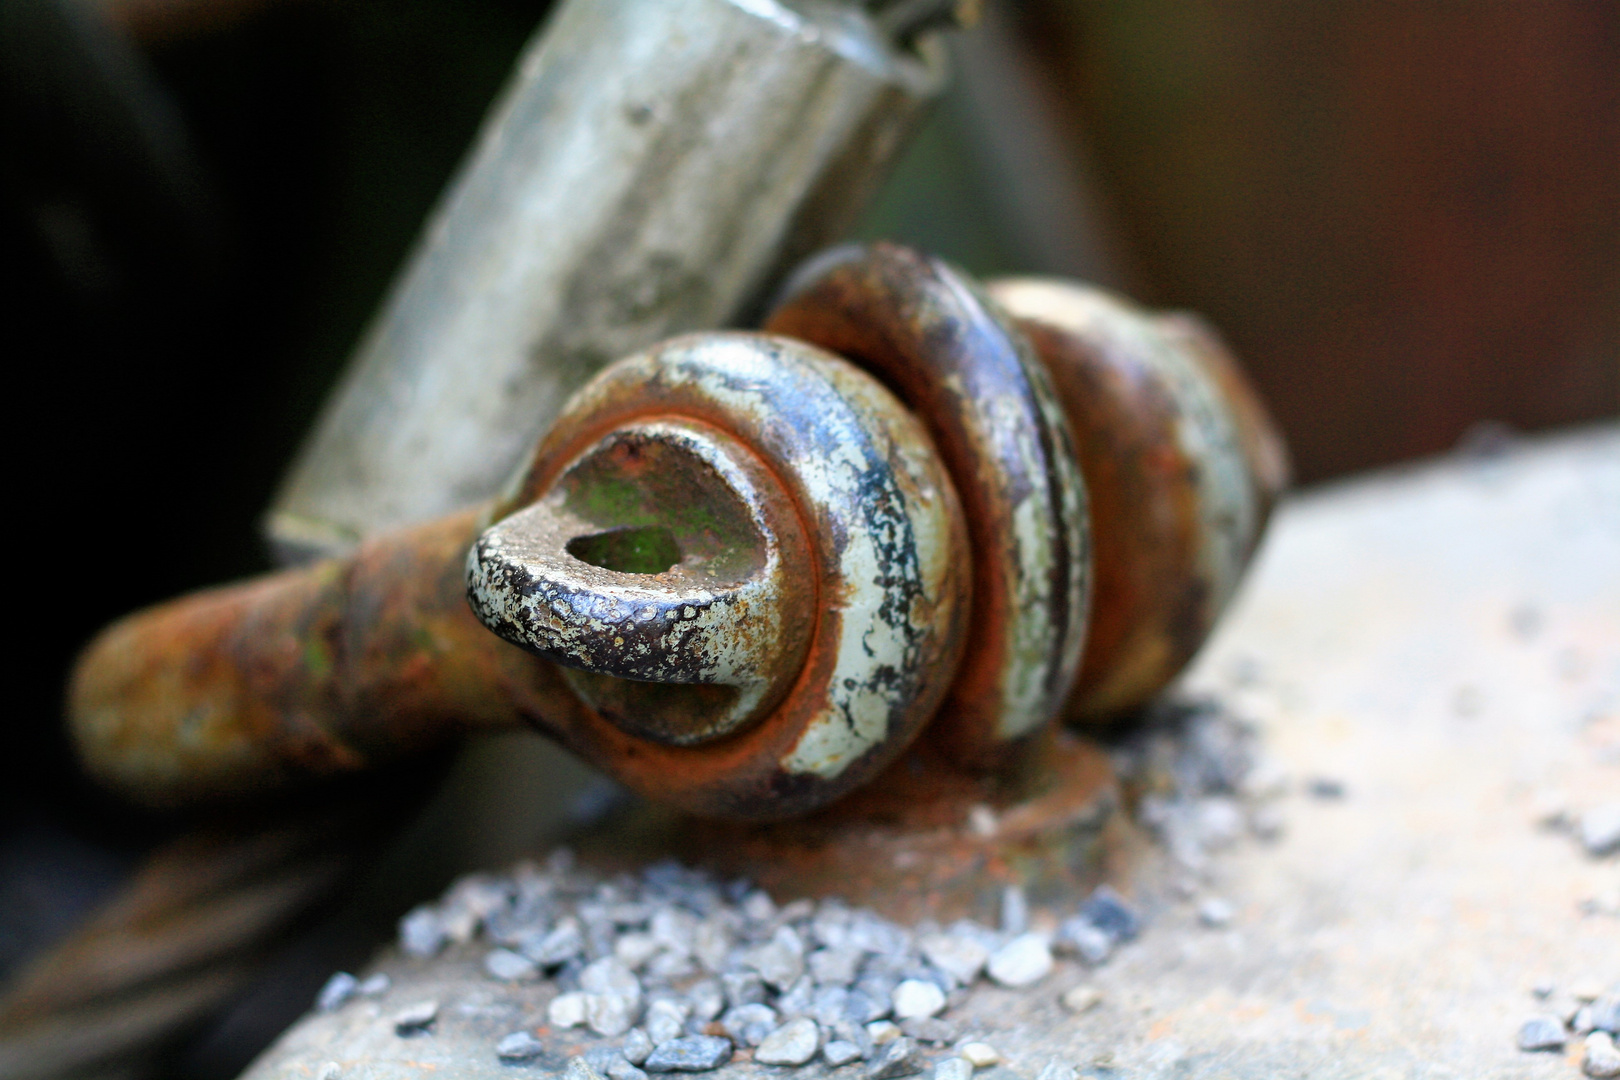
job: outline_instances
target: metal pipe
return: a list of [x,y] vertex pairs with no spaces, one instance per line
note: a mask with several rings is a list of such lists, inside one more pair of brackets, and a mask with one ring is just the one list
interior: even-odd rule
[[284,561],[342,553],[381,531],[429,520],[496,494],[572,392],[605,364],[677,332],[726,325],[751,309],[786,268],[848,227],[944,80],[942,56],[930,41],[901,46],[858,6],[778,0],[566,0],[524,53],[514,77],[307,440],[268,515],[267,532]]

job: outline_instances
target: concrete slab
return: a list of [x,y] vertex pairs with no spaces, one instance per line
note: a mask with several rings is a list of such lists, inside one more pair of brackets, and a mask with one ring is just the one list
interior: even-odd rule
[[[1452,459],[1314,491],[1284,506],[1243,595],[1184,683],[1254,719],[1289,791],[1277,799],[1285,830],[1275,842],[1246,841],[1213,857],[1190,895],[1177,898],[1166,885],[1183,876],[1159,851],[1144,851],[1127,888],[1155,914],[1145,934],[1095,971],[1068,962],[1032,991],[981,989],[947,1015],[961,1032],[980,1032],[1008,1059],[982,1078],[1036,1077],[1054,1059],[1093,1077],[1578,1078],[1580,1052],[1524,1054],[1513,1045],[1519,1022],[1544,1008],[1529,991],[1548,979],[1558,1007],[1578,982],[1620,983],[1620,856],[1589,857],[1569,833],[1537,824],[1560,807],[1569,817],[1620,797],[1620,426],[1514,447],[1494,458]],[[538,1077],[559,1071],[577,1038],[546,1032],[552,1050],[530,1066],[499,1065],[493,1045],[513,1028],[542,1022],[549,987],[506,988],[481,974],[476,948],[426,962],[388,954],[376,965],[395,977],[388,996],[301,1021],[247,1071],[250,1078]],[[442,1005],[433,1035],[396,1037],[389,1017],[426,997]],[[1078,1017],[1059,1007],[1059,993],[1084,980],[1101,989],[1102,1003]],[[1228,927],[1209,930],[1196,917],[1200,896],[1224,897],[1236,910]],[[738,1061],[711,1076],[728,1079],[790,1072]],[[833,1071],[817,1063],[793,1075],[859,1077],[858,1064]],[[1312,797],[1311,780],[1337,781],[1343,798]]]

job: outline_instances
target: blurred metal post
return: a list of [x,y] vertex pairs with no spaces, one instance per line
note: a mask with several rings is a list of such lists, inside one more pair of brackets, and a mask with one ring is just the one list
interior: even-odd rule
[[676,332],[728,324],[743,315],[786,267],[847,229],[945,78],[940,50],[910,40],[958,6],[939,2],[903,24],[853,5],[800,0],[566,0],[525,51],[515,75],[310,434],[268,516],[267,532],[284,561],[341,552],[375,531],[429,519],[496,492],[569,395],[605,363]]

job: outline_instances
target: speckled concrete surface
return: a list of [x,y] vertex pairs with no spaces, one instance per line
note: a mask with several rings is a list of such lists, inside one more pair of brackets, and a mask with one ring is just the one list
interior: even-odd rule
[[[1270,844],[1247,840],[1214,855],[1183,899],[1167,887],[1185,874],[1145,847],[1125,888],[1154,916],[1145,934],[1092,971],[1069,961],[1032,990],[979,989],[947,1014],[960,1031],[981,1033],[1007,1057],[985,1080],[1033,1079],[1054,1059],[1097,1077],[1580,1077],[1578,1040],[1565,1055],[1520,1053],[1513,1045],[1518,1023],[1541,1008],[1529,989],[1543,979],[1555,983],[1554,1006],[1580,981],[1620,982],[1620,856],[1592,859],[1568,833],[1536,824],[1560,808],[1570,815],[1620,796],[1620,429],[1612,426],[1518,447],[1490,460],[1447,460],[1313,492],[1285,506],[1238,604],[1187,680],[1188,690],[1215,694],[1258,723],[1287,792],[1277,797],[1285,832]],[[478,946],[426,961],[386,953],[376,965],[395,979],[387,995],[301,1021],[247,1072],[253,1078],[528,1077],[556,1073],[585,1035],[540,1031],[549,1053],[527,1066],[500,1065],[493,1046],[509,1030],[542,1025],[549,986],[506,987],[483,975]],[[442,1004],[433,1033],[400,1039],[389,1017],[427,997]],[[770,1069],[738,1058],[714,1077],[861,1075],[861,1066]],[[1078,1017],[1059,1008],[1059,993],[1084,980],[1102,990],[1103,1002]],[[1197,898],[1211,894],[1231,901],[1236,917],[1222,930],[1198,924]],[[1340,781],[1343,799],[1313,798],[1306,788],[1313,778]]]

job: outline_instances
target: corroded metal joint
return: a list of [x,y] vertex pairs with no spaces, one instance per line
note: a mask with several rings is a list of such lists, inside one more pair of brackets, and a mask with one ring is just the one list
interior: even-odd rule
[[[795,339],[731,332],[678,338],[609,368],[574,398],[540,446],[526,474],[468,555],[468,587],[473,609],[500,636],[568,667],[564,677],[590,710],[570,723],[538,718],[550,732],[639,789],[676,804],[749,816],[783,816],[829,802],[875,774],[909,744],[936,710],[961,650],[971,580],[961,557],[968,544],[955,492],[924,429],[879,382],[842,359]],[[668,538],[662,556],[635,569],[582,565],[585,546],[627,536]],[[660,623],[668,628],[626,637],[624,628]],[[601,647],[615,656],[596,665],[587,654]]]
[[[809,548],[796,508],[757,455],[718,429],[669,416],[614,430],[569,464],[547,496],[484,531],[468,553],[468,593],[475,615],[498,635],[566,668],[574,691],[620,727],[670,745],[691,745],[721,738],[760,719],[779,703],[802,667],[813,621],[802,615],[815,610],[815,578]],[[666,688],[657,695],[635,692],[650,683]]]
[[291,777],[335,773],[434,745],[459,732],[527,723],[551,735],[639,792],[701,815],[754,819],[790,817],[828,804],[872,779],[927,731],[929,760],[969,774],[1009,773],[1057,718],[1098,725],[1148,701],[1191,659],[1235,589],[1288,471],[1280,439],[1217,338],[1188,316],[1156,316],[1074,283],[1012,279],[982,288],[948,265],[891,244],[837,249],[803,267],[766,318],[766,331],[679,337],[611,365],[575,395],[502,499],[433,524],[371,541],[352,557],[181,600],[123,621],[92,644],[74,677],[71,718],[87,760],[98,773],[157,800],[267,787]]

